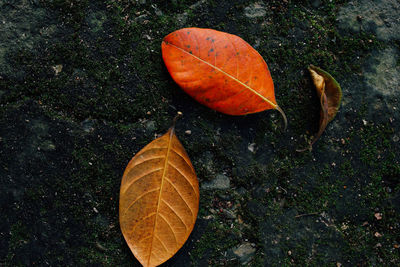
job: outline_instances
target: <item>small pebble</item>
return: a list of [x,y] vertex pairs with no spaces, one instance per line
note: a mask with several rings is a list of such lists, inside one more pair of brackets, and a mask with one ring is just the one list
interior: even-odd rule
[[252,143],[248,145],[248,150],[252,152],[253,154],[255,152],[256,148],[255,149],[256,144],[254,143]]
[[378,237],[382,237],[382,234],[378,233],[380,232],[375,232],[374,236],[380,238]]
[[60,65],[56,65],[52,67],[54,71],[56,76],[62,71],[63,67],[63,65],[59,64]]

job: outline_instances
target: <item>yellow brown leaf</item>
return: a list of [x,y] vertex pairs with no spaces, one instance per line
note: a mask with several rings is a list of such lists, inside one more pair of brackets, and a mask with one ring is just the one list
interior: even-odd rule
[[192,164],[184,148],[171,128],[166,134],[150,143],[134,156],[126,168],[122,179],[120,191],[119,216],[121,230],[126,241],[132,252],[143,266],[157,266],[171,258],[184,244],[193,229],[197,216],[199,204],[199,192],[198,181]]

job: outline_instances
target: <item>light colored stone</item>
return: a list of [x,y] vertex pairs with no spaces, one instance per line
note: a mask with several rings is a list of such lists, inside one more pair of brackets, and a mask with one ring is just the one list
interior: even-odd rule
[[145,125],[146,131],[150,132],[154,132],[156,129],[156,125],[155,121],[147,121]]
[[254,143],[252,143],[248,145],[248,150],[253,153],[257,152],[256,151],[256,144]]
[[256,251],[256,249],[252,247],[250,243],[243,243],[237,247],[236,246],[233,250],[233,254],[237,256],[242,264],[244,265],[250,262],[254,255]]
[[258,3],[258,2],[249,6],[244,9],[245,13],[245,16],[249,18],[256,18],[265,16],[267,12],[265,7],[263,3]]
[[225,189],[229,189],[230,185],[230,180],[227,176],[222,174],[218,174],[212,181],[203,183],[201,187],[203,189],[208,190],[215,189],[219,189],[223,190]]
[[188,8],[190,9],[195,10],[207,2],[206,0],[201,0],[193,4]]
[[86,132],[88,133],[94,131],[94,127],[95,121],[89,118],[86,119],[82,122],[81,123],[82,129]]
[[41,143],[39,147],[41,149],[39,150],[48,151],[54,151],[56,148],[54,144],[51,140],[45,140],[45,141]]

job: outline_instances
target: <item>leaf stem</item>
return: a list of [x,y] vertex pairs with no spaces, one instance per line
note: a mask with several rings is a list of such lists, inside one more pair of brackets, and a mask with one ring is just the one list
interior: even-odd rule
[[284,122],[284,131],[286,131],[287,127],[287,118],[283,110],[278,106],[278,105],[274,108],[279,111],[283,118]]
[[171,128],[173,132],[175,130],[175,126],[178,119],[183,116],[183,113],[179,111],[178,111],[176,116],[174,117]]

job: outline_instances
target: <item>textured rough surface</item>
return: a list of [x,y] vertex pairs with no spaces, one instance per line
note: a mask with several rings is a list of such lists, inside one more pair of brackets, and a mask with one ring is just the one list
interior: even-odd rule
[[[0,4],[0,266],[140,266],[124,240],[118,222],[118,202],[121,177],[132,155],[168,130],[177,110],[185,114],[176,126],[176,133],[190,157],[201,185],[212,183],[220,173],[229,178],[229,186],[224,189],[200,189],[200,207],[195,228],[183,248],[163,266],[238,266],[248,261],[249,266],[400,266],[400,138],[398,0],[362,1],[332,0],[308,1],[200,1],[192,0],[172,1],[82,0],[4,0]],[[281,132],[281,119],[275,110],[239,117],[223,115],[198,104],[175,84],[164,65],[160,48],[163,37],[182,27],[211,28],[240,36],[256,49],[267,62],[274,83],[276,98],[288,117],[289,125],[287,132]],[[297,153],[296,149],[304,147],[319,125],[319,101],[307,69],[311,63],[327,71],[340,83],[343,93],[342,106],[311,152]],[[233,250],[248,242],[254,250],[248,258],[235,255]],[[253,16],[248,7],[256,8],[262,6],[260,15]]]
[[23,73],[21,72],[13,73],[12,64],[9,59],[14,53],[18,53],[18,49],[25,48],[23,49],[32,50],[37,42],[43,41],[53,36],[54,32],[56,31],[54,23],[51,18],[53,18],[46,10],[28,0],[19,0],[17,1],[1,1],[0,6],[0,76],[6,77],[9,76],[16,76],[22,79]]
[[339,27],[342,29],[349,30],[355,32],[360,32],[364,31],[376,34],[377,38],[388,41],[389,40],[395,40],[400,38],[400,22],[399,18],[400,8],[400,2],[397,0],[355,0],[348,3],[342,8],[338,14]]
[[372,87],[376,92],[376,94],[380,95],[388,99],[395,97],[396,98],[400,98],[400,65],[398,61],[400,57],[399,52],[397,48],[387,48],[387,49],[374,53],[371,57],[368,62],[369,63],[364,76],[368,85]]

